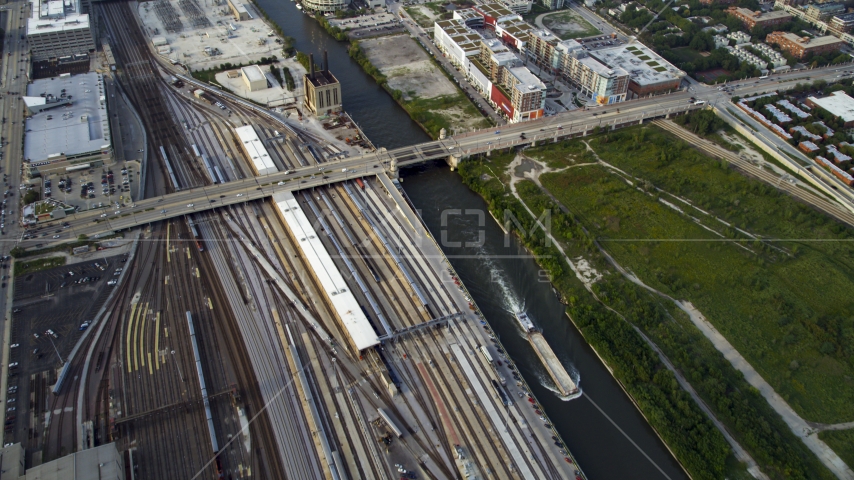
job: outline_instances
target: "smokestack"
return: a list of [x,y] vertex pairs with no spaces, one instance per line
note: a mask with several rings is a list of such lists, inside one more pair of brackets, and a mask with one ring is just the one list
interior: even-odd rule
[[326,50],[324,50],[323,55],[323,70],[327,72],[329,71],[329,66],[328,55]]
[[309,75],[310,79],[314,80],[315,78],[315,69],[314,64],[313,53],[309,53]]

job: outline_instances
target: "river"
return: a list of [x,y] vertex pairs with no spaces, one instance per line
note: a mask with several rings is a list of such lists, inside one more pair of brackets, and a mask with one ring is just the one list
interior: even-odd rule
[[[605,367],[566,316],[549,283],[544,281],[536,263],[513,237],[508,238],[487,213],[485,226],[478,226],[477,215],[452,215],[448,227],[448,241],[476,242],[482,230],[485,241],[480,247],[442,247],[485,316],[566,444],[590,479],[683,479],[687,476]],[[297,10],[293,2],[278,0],[255,0],[287,35],[296,38],[295,46],[298,50],[318,55],[326,48],[330,62],[330,69],[341,82],[344,107],[377,147],[396,148],[430,139],[392,99],[347,53],[347,44],[335,41],[311,18]],[[484,200],[461,183],[461,178],[440,161],[401,172],[406,191],[436,238],[441,238],[441,212],[447,209],[471,209],[487,212]],[[524,309],[540,329],[572,376],[579,380],[583,395],[573,401],[561,401],[547,386],[550,382],[541,363],[518,327],[512,313],[515,308]]]

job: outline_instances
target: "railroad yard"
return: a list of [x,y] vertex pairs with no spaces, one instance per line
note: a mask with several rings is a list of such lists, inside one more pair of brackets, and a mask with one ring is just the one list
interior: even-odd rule
[[[20,409],[6,423],[5,443],[22,442],[27,463],[37,465],[80,450],[114,441],[135,478],[520,478],[573,478],[581,474],[449,264],[394,180],[378,168],[323,187],[277,193],[268,199],[199,212],[187,204],[187,214],[123,232],[127,253],[74,263],[16,277],[12,339],[17,357],[33,357],[11,377],[9,395]],[[269,168],[280,171],[315,165],[320,177],[347,146],[326,134],[289,126],[230,96],[217,96],[224,109],[192,99],[193,85],[178,85],[168,68],[157,63],[127,3],[98,4],[113,46],[118,77],[146,128],[149,165],[140,175],[146,198],[255,176],[258,190],[266,187],[257,158],[248,158],[234,128],[251,125]]]

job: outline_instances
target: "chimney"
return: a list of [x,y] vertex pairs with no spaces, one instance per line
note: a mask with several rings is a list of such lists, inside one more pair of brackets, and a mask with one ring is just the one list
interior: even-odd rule
[[315,78],[315,69],[314,64],[313,53],[309,53],[309,78],[312,80],[316,79]]
[[327,50],[324,50],[323,55],[323,70],[327,72],[329,71],[329,64]]

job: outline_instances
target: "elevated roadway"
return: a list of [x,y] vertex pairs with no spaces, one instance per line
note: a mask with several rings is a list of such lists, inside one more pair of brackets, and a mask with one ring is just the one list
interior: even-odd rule
[[[224,206],[265,198],[276,192],[300,190],[433,160],[449,159],[451,165],[468,156],[516,146],[576,137],[591,133],[597,128],[616,128],[664,118],[703,107],[690,103],[692,97],[712,103],[729,102],[729,95],[719,91],[717,86],[709,86],[693,82],[686,91],[611,105],[567,112],[534,121],[507,125],[391,150],[381,149],[375,152],[324,164],[322,172],[313,166],[220,184],[186,190],[137,202],[133,208],[116,211],[112,209],[81,212],[65,218],[71,225],[73,239],[83,234],[90,238],[156,221]],[[738,82],[732,94],[742,96],[776,90],[785,90],[801,82],[821,79],[831,81],[845,76],[845,69],[852,66],[836,66]],[[43,236],[20,242],[23,248],[47,248],[70,239],[54,239],[46,231]]]
[[[91,210],[74,214],[61,220],[69,223],[73,240],[84,234],[90,238],[169,218],[264,198],[280,191],[294,191],[323,185],[434,160],[452,158],[452,164],[465,157],[524,144],[581,136],[598,128],[618,127],[658,119],[700,107],[688,103],[690,94],[683,92],[663,97],[657,97],[631,102],[608,108],[574,112],[570,115],[561,115],[526,123],[509,125],[392,150],[381,149],[365,155],[333,161],[320,167],[312,166],[219,184],[184,190],[135,202],[134,207],[117,210],[112,208]],[[59,220],[39,223],[43,236],[21,241],[23,248],[46,248],[69,241],[69,238],[53,239],[54,227],[58,228]]]

